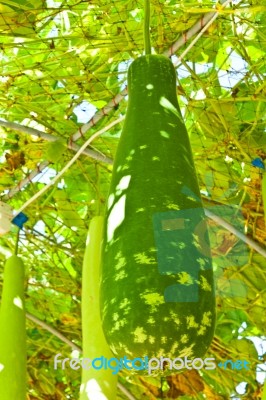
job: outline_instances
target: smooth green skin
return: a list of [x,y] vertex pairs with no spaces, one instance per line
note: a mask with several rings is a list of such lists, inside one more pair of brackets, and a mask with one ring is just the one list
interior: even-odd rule
[[[179,263],[178,268],[189,275],[193,268],[200,268],[199,263],[204,261],[205,265],[199,273],[199,297],[197,302],[164,302],[164,288],[180,282],[182,274],[163,275],[158,272],[157,255],[152,221],[154,213],[196,208],[205,227],[205,218],[201,201],[182,193],[181,189],[185,186],[200,199],[200,194],[188,136],[177,101],[175,71],[171,61],[163,56],[149,55],[136,59],[131,65],[128,72],[128,84],[129,102],[125,121],[114,164],[105,222],[102,263],[101,308],[104,332],[111,349],[117,357],[127,356],[131,358],[148,356],[153,357],[203,357],[209,346],[213,337],[215,321],[215,302],[212,266],[210,259],[200,254],[195,258],[195,246],[191,231],[191,250]],[[172,105],[172,112],[169,108],[169,101]],[[204,278],[208,289],[203,284]],[[205,238],[208,247],[210,242]],[[180,243],[172,243],[178,247]]]
[[0,400],[26,400],[26,362],[27,358],[26,351],[26,324],[24,296],[24,278],[25,270],[23,262],[17,255],[12,255],[6,262],[4,269],[4,278],[0,314]]
[[264,172],[262,179],[262,194],[264,210],[264,215],[265,223],[266,225],[266,172]]
[[265,380],[264,384],[262,396],[262,400],[266,400],[266,382]]
[[[91,359],[103,356],[109,359],[114,357],[107,343],[103,333],[100,314],[99,301],[100,266],[101,256],[101,252],[103,225],[103,217],[97,216],[91,220],[88,234],[86,250],[84,256],[82,274],[82,297],[81,301],[82,313],[83,358],[87,358]],[[80,400],[115,400],[117,388],[117,375],[112,374],[112,369],[102,369],[98,370],[91,368],[89,369],[82,369],[82,378],[80,394]]]

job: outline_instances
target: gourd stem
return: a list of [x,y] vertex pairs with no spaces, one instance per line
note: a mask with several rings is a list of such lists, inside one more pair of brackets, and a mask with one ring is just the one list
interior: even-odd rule
[[144,0],[144,45],[145,55],[151,54],[150,32],[150,1],[148,0]]
[[16,242],[15,244],[14,255],[17,255],[18,253],[19,241],[20,231],[20,227],[17,232]]

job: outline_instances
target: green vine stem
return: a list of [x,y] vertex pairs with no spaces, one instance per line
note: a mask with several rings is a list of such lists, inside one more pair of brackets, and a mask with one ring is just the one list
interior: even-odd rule
[[144,45],[145,55],[151,54],[150,32],[150,1],[148,0],[144,0]]

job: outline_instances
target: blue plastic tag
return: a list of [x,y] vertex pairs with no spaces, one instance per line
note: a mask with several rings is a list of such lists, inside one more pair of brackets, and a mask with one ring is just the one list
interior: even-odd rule
[[21,230],[23,227],[24,223],[28,221],[28,217],[23,213],[22,212],[20,213],[14,218],[13,219],[11,222],[15,225],[19,227]]

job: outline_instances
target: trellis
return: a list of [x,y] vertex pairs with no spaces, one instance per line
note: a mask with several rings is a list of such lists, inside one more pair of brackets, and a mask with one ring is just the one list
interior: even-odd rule
[[[47,168],[61,170],[73,153],[64,151],[56,164],[42,156],[47,153],[46,141],[54,142],[62,137],[67,148],[78,151],[87,134],[92,135],[124,114],[126,105],[126,89],[123,81],[110,82],[111,78],[125,72],[128,62],[142,52],[141,3],[136,1],[96,2],[71,2],[39,4],[37,11],[32,12],[37,6],[29,2],[25,4],[24,15],[15,20],[9,17],[10,10],[3,15],[5,24],[0,23],[3,41],[1,66],[2,108],[0,124],[8,134],[3,139],[3,151],[10,153],[11,159],[3,162],[0,180],[2,187],[2,201],[6,201],[18,210],[46,184]],[[230,198],[227,192],[239,193],[239,201],[234,203],[240,208],[249,234],[246,238],[253,249],[261,253],[261,258],[251,250],[249,256],[249,268],[242,266],[242,277],[251,291],[251,306],[237,298],[234,305],[222,296],[218,305],[223,310],[244,307],[247,311],[254,304],[263,314],[263,288],[253,280],[265,281],[265,230],[261,189],[261,181],[266,155],[264,106],[265,102],[265,59],[263,55],[265,6],[264,2],[225,1],[213,6],[213,2],[162,2],[153,0],[153,22],[158,22],[157,32],[153,23],[151,32],[154,38],[155,50],[172,58],[178,70],[178,93],[191,139],[206,209],[211,205],[228,205]],[[68,295],[79,297],[78,274],[83,252],[87,221],[96,212],[93,203],[98,183],[104,181],[99,208],[103,208],[112,161],[121,126],[121,124],[93,143],[93,148],[84,149],[82,161],[71,173],[74,177],[79,168],[84,168],[76,179],[68,176],[68,184],[62,181],[56,188],[55,197],[48,194],[40,199],[38,204],[24,210],[30,218],[20,239],[24,255],[30,265],[32,301],[29,305],[29,317],[34,314],[34,307],[39,302],[32,288],[44,285],[38,274],[33,256],[28,254],[37,250],[41,244],[45,249],[54,246],[56,256],[42,254],[39,261],[43,272],[50,274],[50,284],[54,282],[55,293],[63,289],[58,275],[46,267],[49,260],[62,272],[61,281],[70,287]],[[214,66],[217,61],[214,54],[215,45],[219,52],[221,71],[230,76],[229,57],[217,43],[229,40],[230,44],[236,46],[241,23],[247,31],[253,28],[260,58],[253,62],[250,54],[246,53],[249,69],[243,68],[243,78],[222,93],[215,73],[208,67],[199,79],[194,66],[208,57]],[[50,71],[49,56],[57,51],[57,42],[64,43],[64,37],[72,44],[62,46],[62,63],[55,56],[50,63],[58,62],[63,72],[68,68],[66,55],[77,42],[75,53],[83,67],[81,76],[71,77],[71,71],[54,78]],[[61,320],[57,329],[79,344],[79,316],[77,303],[68,307],[72,318],[50,310],[48,321],[51,327],[60,314]],[[96,104],[96,111],[84,125],[75,121],[73,111],[84,100]],[[68,187],[77,183],[83,173],[82,185],[89,181],[94,191],[88,204],[85,194],[77,201]],[[19,80],[24,75],[32,83],[40,80],[40,93],[36,95],[36,107],[32,107],[35,94],[27,93],[26,81],[20,81],[21,94],[12,87],[12,80]],[[62,110],[57,116],[58,124],[50,118],[50,122],[46,124],[41,111],[41,104],[49,104],[48,115],[61,106],[56,93],[64,99]],[[37,62],[28,71],[23,62],[39,45],[47,59]],[[236,288],[226,288],[225,280],[232,280],[234,275],[240,278],[240,270],[235,266],[229,270],[224,267],[220,289],[227,292]],[[222,240],[216,242],[216,250],[223,249],[229,253],[235,242],[226,231],[221,231]],[[173,379],[168,381],[169,393],[174,393],[178,390],[195,398],[195,394]],[[115,61],[105,66],[94,50],[109,48]],[[221,341],[222,327],[211,349],[219,356],[229,354]],[[91,23],[92,14],[104,31],[98,35],[87,33],[84,25]],[[158,388],[147,381],[140,381],[149,399],[160,396]],[[1,238],[3,251],[7,251],[14,243],[13,233]],[[44,328],[45,303],[35,317]],[[225,184],[232,173],[233,178],[239,177],[238,189]],[[69,242],[74,264],[65,266],[64,254],[69,251]],[[209,376],[205,377],[202,392],[210,396]],[[63,92],[68,80],[74,83],[73,94]],[[242,162],[248,178],[240,188]],[[190,91],[191,80],[195,81],[194,89],[201,86],[202,93],[194,94]],[[26,164],[16,159],[13,154],[25,152]],[[40,399],[42,391],[53,396],[51,387],[36,390]],[[42,342],[52,339],[45,334],[38,341],[39,349],[43,348]],[[253,385],[252,398],[260,392],[260,384]],[[25,111],[19,96],[33,108]],[[127,57],[118,55],[123,46],[129,51]],[[45,221],[42,229],[35,229],[40,217]],[[78,26],[77,31],[84,43],[75,38],[75,20]],[[52,36],[51,32],[59,27],[66,31]],[[225,373],[221,375],[227,383],[234,378]],[[35,25],[35,31],[29,33],[28,20]],[[182,78],[182,72],[185,68],[190,73],[189,78]],[[133,391],[124,376],[120,382]],[[198,377],[186,377],[197,386]],[[214,83],[218,93],[209,91],[209,86]],[[104,23],[114,15],[114,21],[109,26]],[[231,318],[231,325],[237,328],[237,319]],[[15,54],[22,50],[26,53],[16,59]],[[30,337],[32,349],[35,349],[32,331]],[[221,156],[228,157],[227,164],[221,162]],[[256,366],[260,360],[250,354]],[[231,40],[222,38],[222,29]],[[22,133],[18,141],[13,131]],[[48,357],[45,351],[39,350],[39,355]],[[217,381],[216,394],[222,389]],[[38,176],[46,182],[38,185]],[[76,241],[71,238],[73,234],[80,235]],[[69,331],[68,326],[72,326],[75,338]],[[182,49],[184,57],[175,56]],[[81,94],[76,102],[77,91],[79,87]],[[52,101],[43,100],[43,93]],[[89,61],[81,55],[87,52]],[[223,128],[221,137],[215,135]],[[233,107],[242,104],[239,111]],[[230,121],[230,112],[236,115]],[[54,79],[58,82],[54,92]],[[132,25],[123,19],[127,16]],[[93,83],[86,87],[89,78]],[[33,136],[42,140],[34,142]],[[231,23],[232,33],[227,32]],[[86,162],[90,163],[88,169],[84,166]],[[225,166],[233,166],[225,172]],[[140,384],[132,377],[132,383]],[[245,42],[244,30],[241,41]],[[31,372],[33,377],[35,359]],[[181,26],[175,25],[175,18]],[[55,349],[59,342],[53,342]],[[238,120],[238,115],[246,117]],[[104,71],[97,74],[99,68]],[[44,290],[40,298],[44,299]],[[117,62],[113,72],[112,67]]]

